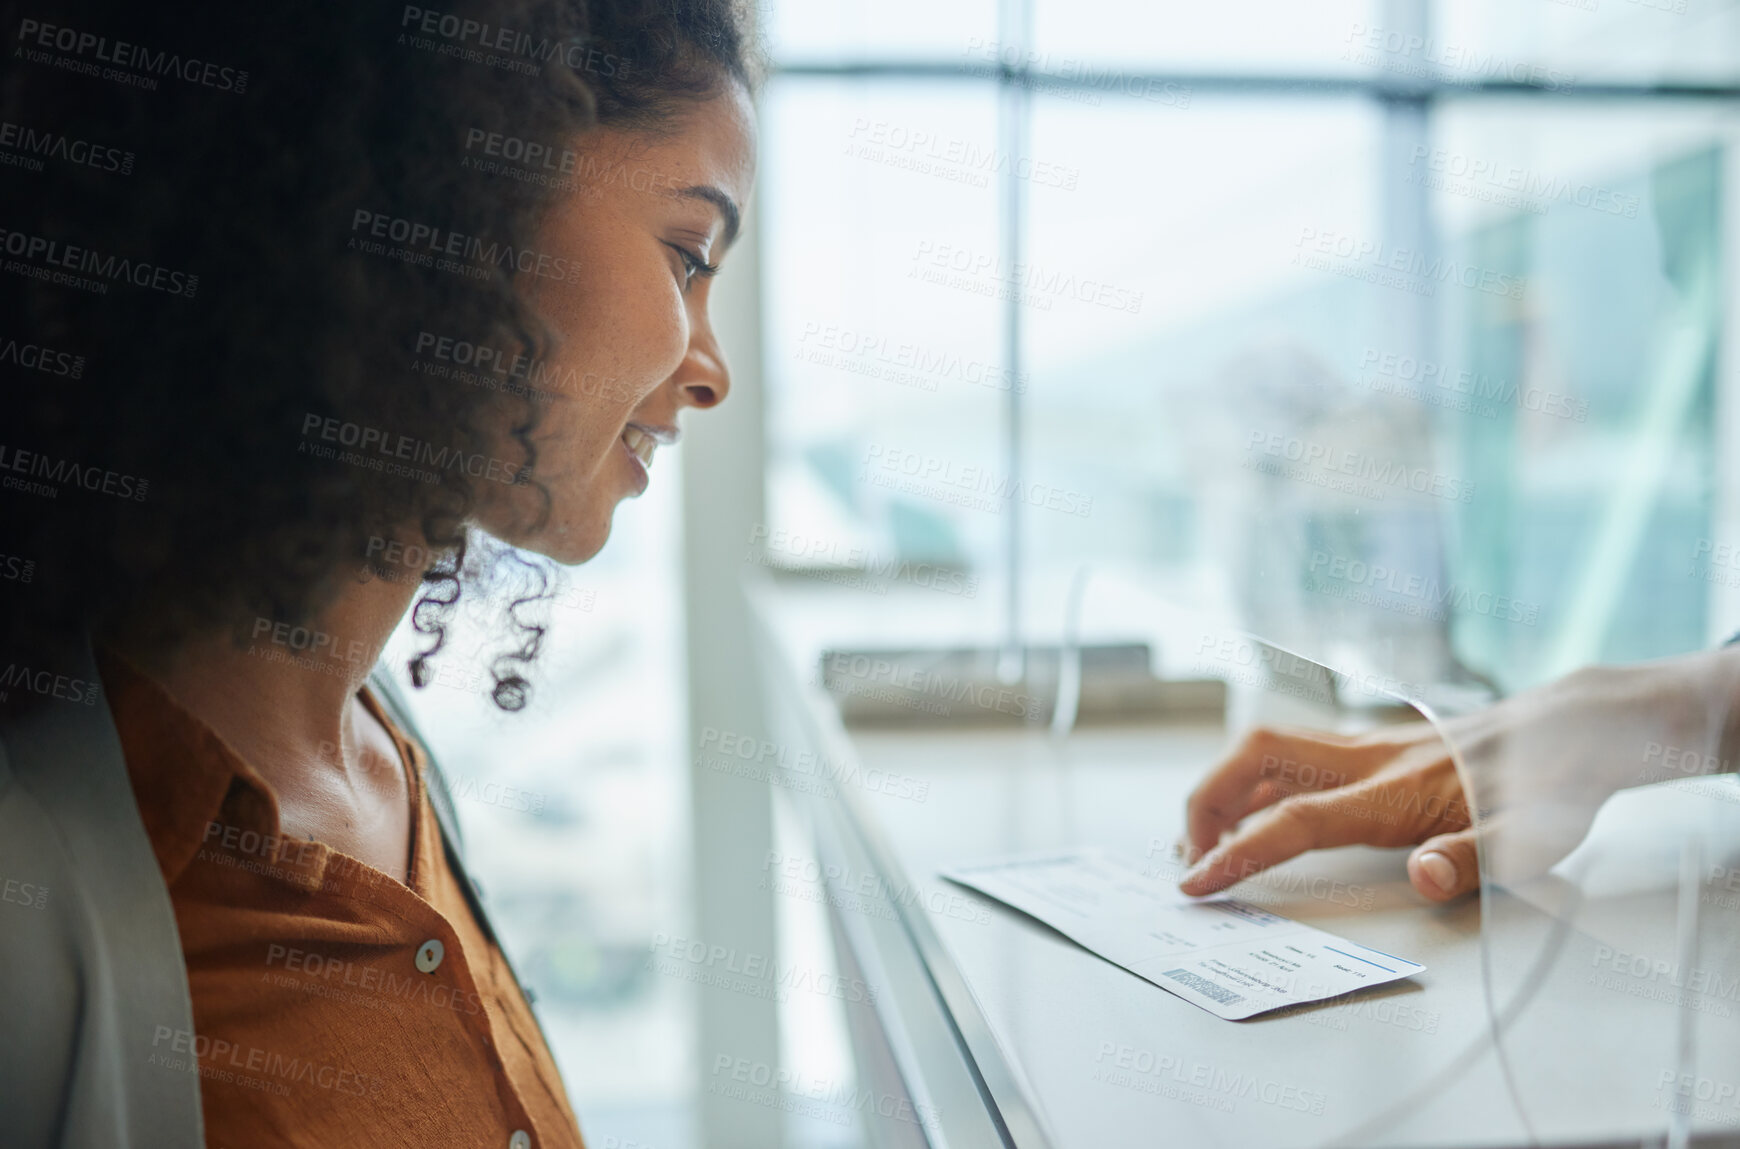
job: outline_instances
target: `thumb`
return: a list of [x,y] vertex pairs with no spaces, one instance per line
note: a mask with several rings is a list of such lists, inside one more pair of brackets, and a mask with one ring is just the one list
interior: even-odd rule
[[1416,890],[1429,899],[1442,902],[1477,889],[1480,881],[1476,843],[1476,830],[1468,829],[1458,832],[1439,835],[1422,844],[1410,855],[1407,866],[1410,879]]

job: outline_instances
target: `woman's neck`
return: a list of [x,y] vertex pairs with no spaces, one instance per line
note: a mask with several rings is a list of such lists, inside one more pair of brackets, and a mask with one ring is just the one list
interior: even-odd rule
[[349,774],[359,769],[361,741],[352,702],[417,593],[420,583],[409,578],[391,582],[375,579],[347,584],[335,601],[307,626],[293,627],[260,617],[243,626],[244,645],[225,634],[185,644],[171,656],[134,660],[179,703],[217,733],[248,763],[279,791],[302,789],[309,771]]

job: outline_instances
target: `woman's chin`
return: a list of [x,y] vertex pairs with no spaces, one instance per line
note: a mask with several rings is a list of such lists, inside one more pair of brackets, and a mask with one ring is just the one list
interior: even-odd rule
[[535,535],[521,540],[514,540],[514,546],[539,554],[563,566],[579,565],[595,557],[607,542],[611,529],[611,515],[607,512],[596,520],[583,523],[552,523]]
[[491,522],[495,516],[481,514],[475,523],[491,535],[517,548],[539,555],[566,566],[584,563],[597,555],[609,538],[617,502],[602,506],[588,508],[582,513],[564,513],[560,501],[541,525],[528,529],[529,512],[522,512],[515,522]]

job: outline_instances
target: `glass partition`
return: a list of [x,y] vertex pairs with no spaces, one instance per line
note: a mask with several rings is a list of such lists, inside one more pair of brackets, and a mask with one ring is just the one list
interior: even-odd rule
[[[1064,607],[1058,700],[1044,715],[1063,758],[1081,762],[1069,743],[1104,715],[1109,683],[1095,680],[1093,650],[1138,645],[1147,653],[1155,698],[1170,690],[1173,705],[1149,705],[1148,722],[1187,721],[1183,700],[1224,689],[1223,749],[1192,771],[1188,788],[1227,808],[1228,842],[1243,839],[1284,801],[1304,797],[1313,810],[1295,818],[1290,847],[1270,859],[1253,846],[1230,854],[1224,865],[1247,875],[1224,894],[1427,966],[1422,975],[1341,998],[1262,1015],[1244,1024],[1268,1035],[1266,1049],[1296,1049],[1285,1026],[1320,1025],[1306,1052],[1281,1058],[1297,1087],[1323,1099],[1330,1123],[1260,1126],[1249,1113],[1200,1143],[1326,1145],[1703,1144],[1740,1128],[1740,784],[1733,775],[1740,652],[1724,650],[1585,672],[1501,700],[1465,681],[1453,662],[1437,669],[1379,646],[1349,658],[1348,623],[1304,635],[1326,655],[1252,634],[1232,617],[1176,606],[1137,579],[1084,571]],[[1479,886],[1437,908],[1410,881],[1409,853],[1428,838],[1467,829]],[[1145,873],[1169,890],[1189,869],[1154,839]],[[1366,1092],[1351,1099],[1338,1057],[1370,1077]],[[1343,1022],[1382,1015],[1395,1033]],[[1177,812],[1186,837],[1202,813]],[[1437,775],[1419,767],[1434,759],[1448,763]],[[1402,749],[1372,757],[1374,744]]]
[[[1671,1146],[1740,1128],[1740,1026],[1735,1013],[1740,996],[1740,788],[1732,773],[1732,704],[1740,685],[1732,656],[1719,653],[1580,674],[1536,694],[1446,720],[1442,729],[1456,752],[1480,832],[1482,961],[1494,1055],[1530,1135],[1548,1143],[1573,1137],[1665,1136]],[[1602,1081],[1600,1091],[1566,1087],[1567,1081]]]
[[[1344,1040],[1322,1017],[1372,1017],[1365,998],[1250,1023],[1259,1034],[1322,1025],[1317,1052],[1359,1060],[1373,1085],[1363,1099],[1302,1053],[1299,1084],[1325,1096],[1323,1124],[1264,1128],[1194,1112],[1207,1144],[1344,1145],[1694,1142],[1740,1129],[1739,998],[1740,800],[1731,709],[1740,675],[1713,646],[1740,625],[1740,486],[1734,481],[1733,200],[1737,3],[1425,2],[1171,6],[1002,1],[995,30],[949,23],[917,49],[831,71],[801,59],[770,86],[769,201],[787,225],[769,249],[770,520],[750,555],[838,630],[815,674],[852,723],[1027,727],[1050,742],[1066,783],[1085,760],[1081,732],[1094,724],[1178,728],[1230,755],[1254,731],[1285,729],[1370,741],[1410,727],[1450,773],[1479,882],[1438,910],[1414,887],[1415,807],[1444,794],[1388,784],[1354,851],[1312,851],[1233,887],[1272,911],[1408,944],[1442,945],[1448,964],[1372,998],[1437,1014],[1438,1041]],[[1268,800],[1325,794],[1366,777],[1295,757],[1291,775],[1255,779]],[[1373,910],[1347,914],[1299,890],[1330,874],[1373,891]],[[1182,826],[1184,796],[1219,759],[1204,750],[1161,785]]]

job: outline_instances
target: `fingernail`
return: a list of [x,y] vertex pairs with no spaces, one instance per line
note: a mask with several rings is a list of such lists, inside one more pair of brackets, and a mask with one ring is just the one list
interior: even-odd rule
[[1439,890],[1447,893],[1456,887],[1457,879],[1456,865],[1445,854],[1435,851],[1431,851],[1421,855],[1418,860],[1419,868],[1425,875]]

